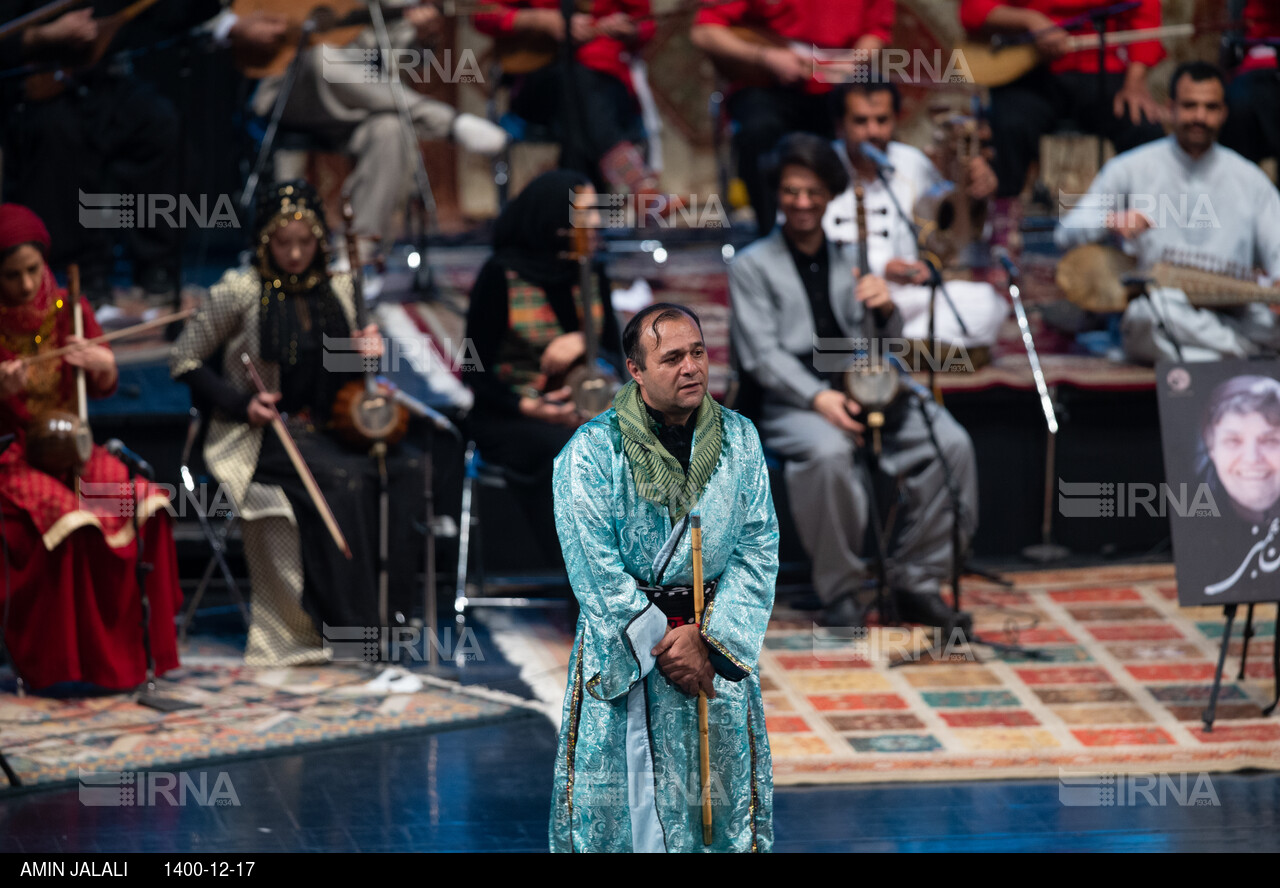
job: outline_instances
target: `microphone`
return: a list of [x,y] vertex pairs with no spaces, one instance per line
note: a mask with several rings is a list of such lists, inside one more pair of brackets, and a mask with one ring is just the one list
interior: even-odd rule
[[383,379],[379,376],[379,381],[387,385],[391,392],[391,397],[394,402],[404,407],[414,416],[428,420],[436,430],[450,434],[461,440],[461,435],[456,427],[447,417]]
[[992,249],[991,254],[1004,268],[1010,278],[1016,278],[1020,277],[1020,272],[1017,266],[1012,260],[1008,251],[1004,246],[997,246]]
[[0,436],[0,454],[3,454],[16,439],[16,434],[12,433]]
[[876,147],[869,142],[865,141],[859,143],[859,149],[863,156],[874,164],[880,173],[892,173],[895,169],[887,154]]
[[150,480],[154,480],[155,475],[154,470],[150,463],[125,445],[121,440],[114,438],[106,441],[105,448],[110,454],[133,468],[135,472]]

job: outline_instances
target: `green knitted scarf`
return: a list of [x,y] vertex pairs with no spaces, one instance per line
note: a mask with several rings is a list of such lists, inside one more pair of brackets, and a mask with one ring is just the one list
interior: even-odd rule
[[633,479],[640,494],[644,499],[666,507],[673,524],[695,507],[719,460],[722,441],[722,417],[719,405],[707,394],[698,409],[688,475],[683,470],[678,460],[669,453],[656,436],[651,417],[646,410],[638,385],[631,380],[619,390],[613,402],[618,418],[624,450],[630,462]]

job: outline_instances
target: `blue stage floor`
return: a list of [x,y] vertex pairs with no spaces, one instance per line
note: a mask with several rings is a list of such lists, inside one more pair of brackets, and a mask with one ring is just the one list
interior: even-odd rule
[[[555,736],[549,725],[533,716],[528,721],[384,741],[207,768],[210,786],[224,770],[241,804],[237,807],[94,808],[80,805],[76,789],[25,795],[0,802],[0,852],[389,851],[545,851]],[[1056,780],[779,789],[774,797],[777,852],[920,851],[1280,851],[1280,774],[1209,775],[1219,806],[1064,807]]]

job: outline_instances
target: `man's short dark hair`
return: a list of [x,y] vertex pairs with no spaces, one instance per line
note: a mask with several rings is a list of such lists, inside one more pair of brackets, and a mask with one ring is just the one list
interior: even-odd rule
[[783,137],[767,160],[765,165],[768,187],[776,192],[780,186],[783,169],[788,166],[799,166],[809,170],[820,179],[833,197],[843,193],[849,184],[849,176],[844,165],[829,141],[811,133],[796,132]]
[[653,332],[656,344],[660,344],[659,325],[665,321],[678,319],[684,317],[692,320],[701,334],[702,330],[699,317],[693,310],[683,305],[662,302],[649,305],[632,317],[623,331],[623,349],[627,358],[634,362],[641,370],[645,370],[644,349],[641,343],[643,331],[646,326]]
[[893,82],[885,80],[876,80],[863,83],[854,82],[840,84],[830,93],[831,99],[831,112],[834,118],[838,122],[842,121],[847,112],[847,100],[849,95],[857,94],[869,97],[877,93],[886,92],[890,94],[892,101],[892,108],[895,118],[901,113],[902,100],[900,91]]
[[1177,84],[1185,76],[1189,76],[1193,82],[1202,82],[1213,79],[1219,82],[1225,93],[1226,87],[1225,75],[1219,67],[1211,63],[1203,61],[1191,61],[1182,63],[1176,68],[1171,77],[1169,87],[1169,93],[1170,99],[1176,101],[1177,95]]

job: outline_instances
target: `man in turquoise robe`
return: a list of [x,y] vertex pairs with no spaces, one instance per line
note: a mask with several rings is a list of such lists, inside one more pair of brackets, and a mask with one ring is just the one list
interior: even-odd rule
[[[769,851],[772,846],[772,771],[757,664],[773,603],[778,563],[778,530],[761,444],[752,423],[707,396],[708,361],[698,318],[686,308],[658,303],[635,316],[622,336],[632,380],[620,390],[611,409],[582,425],[554,462],[555,519],[571,584],[581,608],[570,666],[555,775],[549,842],[553,851]],[[708,693],[713,842],[703,846],[697,691]],[[692,622],[690,513],[701,515],[704,584],[710,587],[701,627]]]

